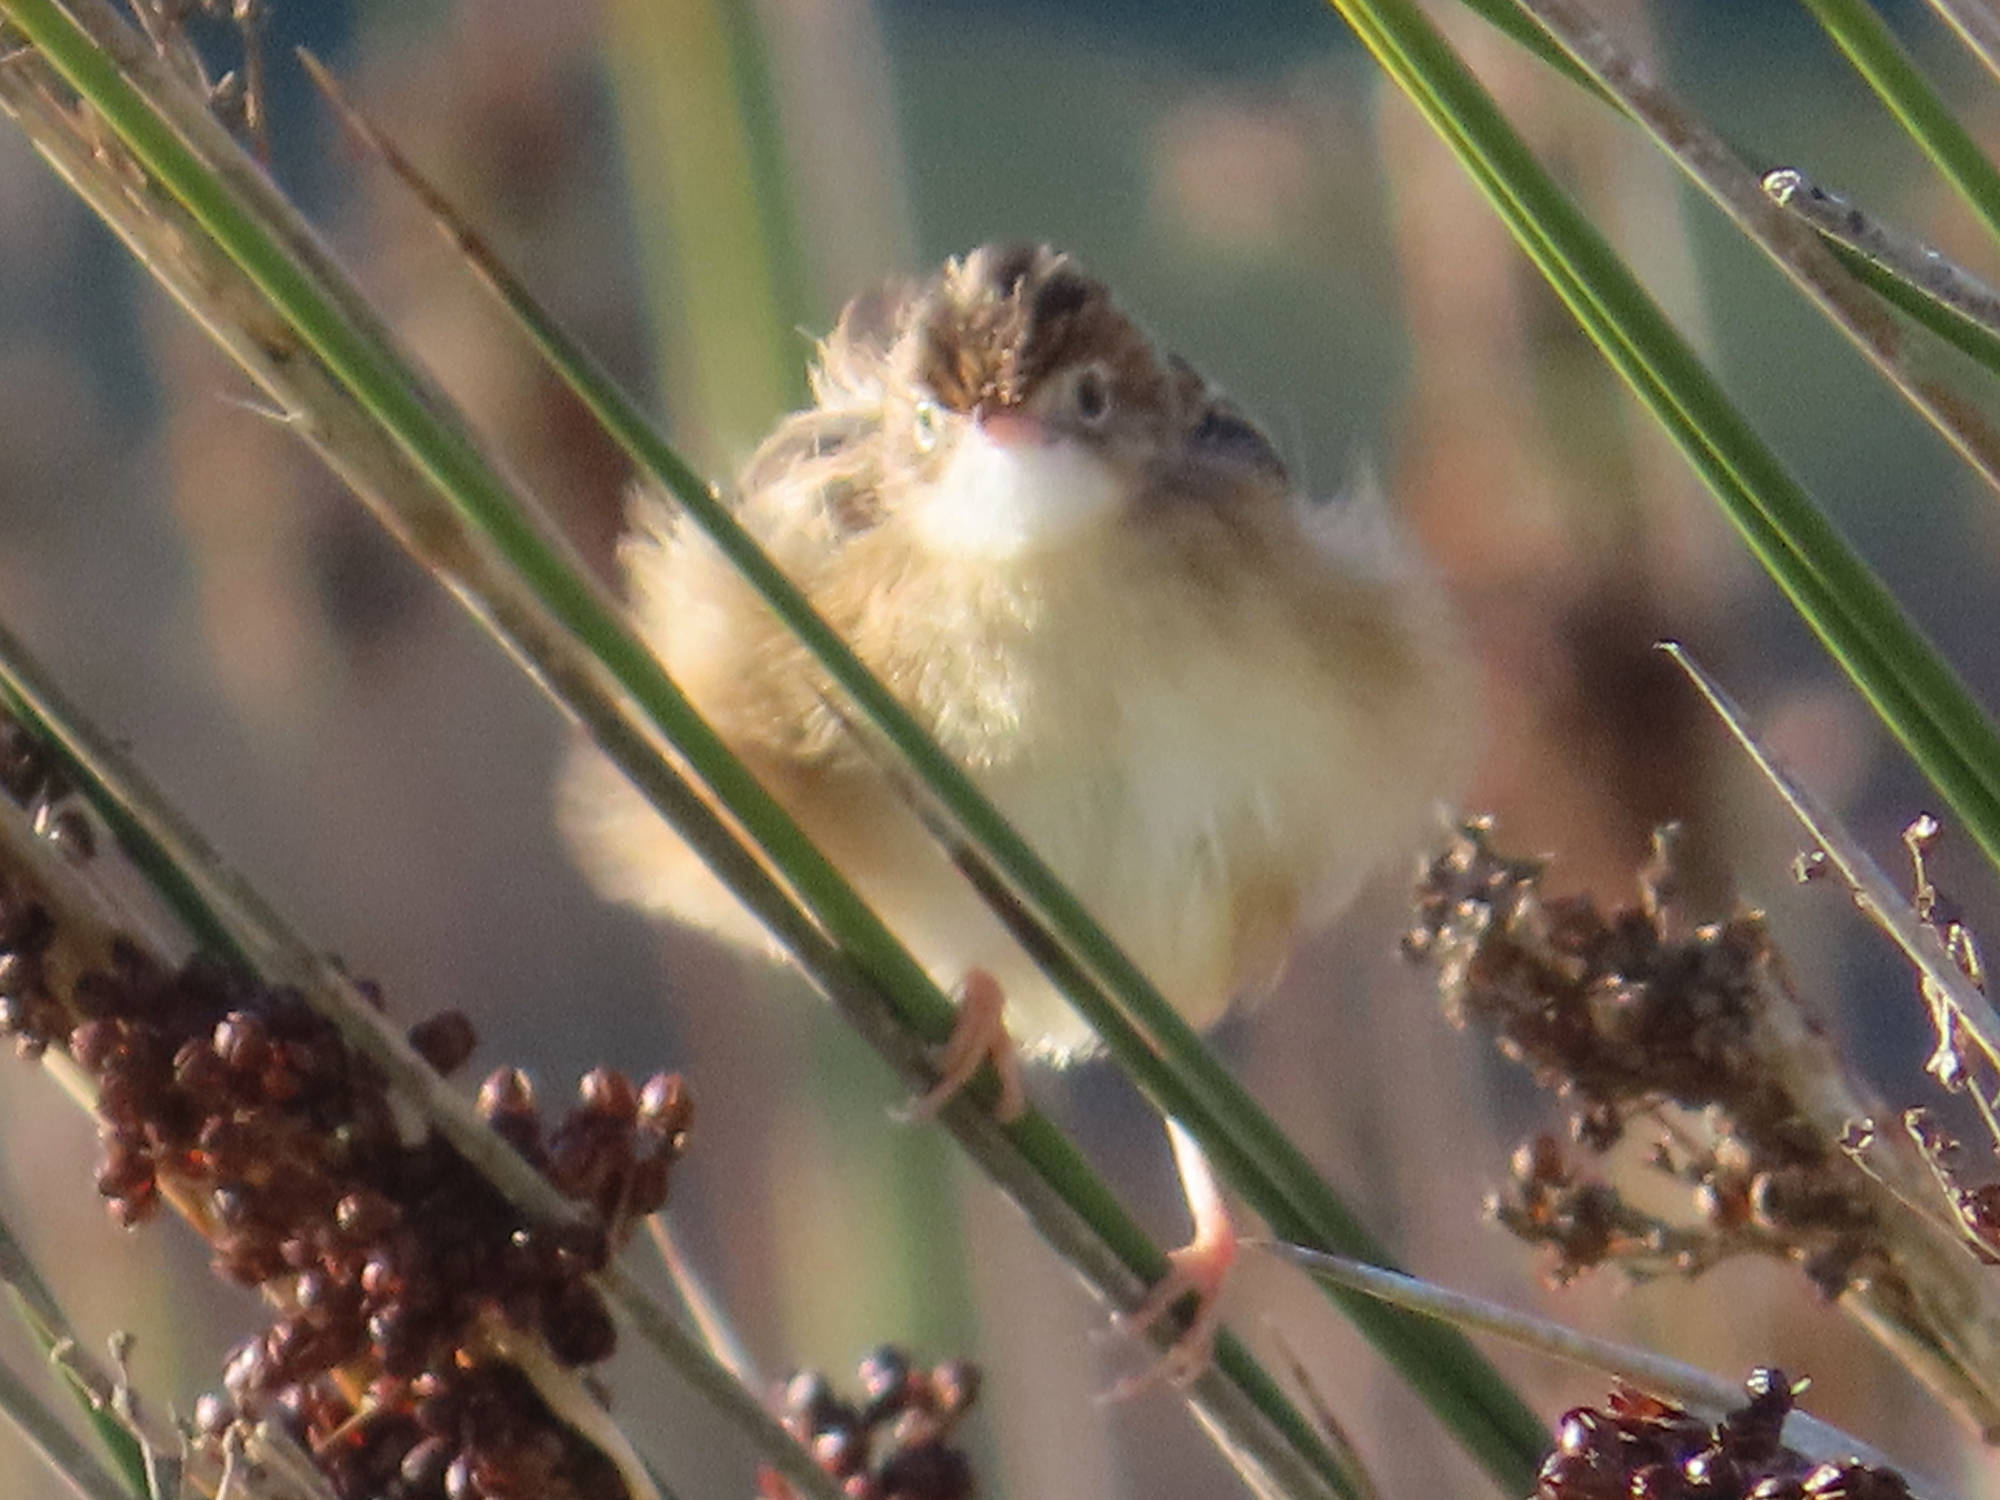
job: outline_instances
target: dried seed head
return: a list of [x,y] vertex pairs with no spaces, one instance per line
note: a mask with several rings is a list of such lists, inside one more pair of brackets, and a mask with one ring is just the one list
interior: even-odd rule
[[1574,1180],[1545,1136],[1516,1158],[1513,1183],[1493,1200],[1493,1214],[1511,1231],[1555,1251],[1551,1275],[1559,1281],[1601,1264],[1616,1265],[1636,1277],[1701,1270],[1737,1253],[1780,1254],[1811,1271],[1818,1288],[1838,1296],[1853,1280],[1892,1274],[1894,1256],[1884,1216],[1893,1208],[1817,1120],[1821,1094],[1795,1093],[1789,1081],[1805,1077],[1801,1046],[1782,1039],[1813,1031],[1794,998],[1773,976],[1771,943],[1755,913],[1697,926],[1680,909],[1670,841],[1662,839],[1641,876],[1638,903],[1611,911],[1586,898],[1544,896],[1540,864],[1506,858],[1491,847],[1491,823],[1466,824],[1421,876],[1406,952],[1433,968],[1448,1017],[1490,1029],[1503,1053],[1526,1064],[1567,1109],[1570,1139],[1593,1154],[1608,1151],[1636,1122],[1652,1122],[1669,1106],[1691,1121],[1690,1148],[1654,1153],[1653,1164],[1688,1190],[1699,1223],[1690,1225],[1635,1208],[1610,1186]]
[[477,1033],[471,1021],[460,1011],[448,1009],[410,1027],[408,1038],[412,1046],[441,1075],[449,1075],[469,1059],[477,1044]]
[[1559,1424],[1555,1447],[1542,1467],[1536,1500],[1732,1500],[1804,1500],[1820,1484],[1828,1496],[1838,1493],[1898,1500],[1907,1493],[1899,1474],[1858,1464],[1813,1466],[1778,1437],[1799,1389],[1780,1371],[1759,1368],[1746,1381],[1747,1401],[1710,1426],[1672,1403],[1620,1386],[1603,1409],[1582,1408],[1566,1413]]
[[[612,1352],[617,1330],[591,1282],[635,1217],[661,1206],[690,1111],[679,1078],[663,1074],[637,1089],[624,1075],[600,1068],[580,1082],[574,1107],[547,1140],[527,1075],[502,1068],[480,1090],[481,1111],[534,1162],[559,1158],[583,1207],[577,1223],[530,1225],[439,1136],[405,1141],[385,1081],[301,995],[204,956],[173,968],[123,937],[56,994],[48,978],[79,966],[55,962],[56,925],[44,907],[0,883],[0,1031],[30,1050],[59,1043],[96,1082],[101,1139],[95,1180],[117,1222],[135,1225],[157,1212],[164,1179],[210,1235],[218,1274],[266,1289],[281,1312],[265,1332],[237,1346],[223,1373],[226,1394],[199,1405],[200,1440],[219,1443],[239,1413],[282,1422],[318,1457],[339,1500],[432,1500],[452,1486],[481,1499],[625,1500],[618,1468],[548,1411],[519,1371],[481,1359],[496,1309],[572,1365],[599,1361]],[[0,718],[0,792],[41,798],[51,836],[67,826],[50,773]],[[412,1041],[441,1073],[462,1064],[476,1042],[469,1021],[451,1011],[412,1027]]]
[[[791,1377],[776,1397],[780,1419],[855,1500],[885,1500],[892,1495],[914,1500],[968,1500],[976,1487],[969,1459],[949,1442],[952,1429],[977,1394],[977,1368],[955,1361],[920,1372],[899,1348],[884,1344],[863,1359],[858,1371],[867,1399],[858,1405],[841,1399],[822,1375],[805,1371]],[[763,1492],[774,1495],[784,1488],[767,1475]]]

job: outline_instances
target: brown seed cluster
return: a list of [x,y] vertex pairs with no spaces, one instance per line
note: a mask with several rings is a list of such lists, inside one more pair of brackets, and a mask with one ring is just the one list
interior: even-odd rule
[[1588,1152],[1605,1153],[1639,1120],[1657,1124],[1669,1106],[1701,1127],[1661,1134],[1650,1164],[1686,1184],[1700,1224],[1688,1232],[1629,1208],[1615,1191],[1582,1175],[1546,1136],[1516,1152],[1512,1183],[1490,1205],[1495,1216],[1518,1235],[1553,1248],[1557,1280],[1609,1262],[1637,1275],[1697,1271],[1725,1256],[1750,1251],[1788,1256],[1830,1297],[1883,1268],[1878,1210],[1861,1173],[1789,1090],[1787,1067],[1773,1059],[1774,1005],[1789,1005],[1786,1023],[1807,1032],[1811,1025],[1783,993],[1762,921],[1752,913],[1700,927],[1682,921],[1672,902],[1673,870],[1664,838],[1642,879],[1640,904],[1607,913],[1588,897],[1544,897],[1539,863],[1505,857],[1490,847],[1490,826],[1473,822],[1462,829],[1419,880],[1416,924],[1405,939],[1406,953],[1433,967],[1449,1018],[1490,1030],[1502,1052],[1528,1068],[1569,1106],[1569,1137]]
[[[944,1362],[927,1369],[915,1368],[903,1351],[885,1344],[868,1355],[858,1366],[864,1398],[855,1403],[838,1396],[823,1375],[803,1372],[792,1376],[779,1395],[780,1415],[787,1428],[840,1483],[847,1500],[970,1500],[976,1488],[969,1458],[950,1441],[957,1425],[976,1398],[979,1386],[978,1368],[966,1362]],[[764,1500],[791,1500],[793,1492],[780,1477],[766,1469],[761,1484]]]
[[1707,1236],[1678,1231],[1651,1215],[1635,1209],[1611,1186],[1577,1171],[1560,1141],[1545,1133],[1517,1147],[1512,1156],[1507,1186],[1487,1197],[1486,1213],[1523,1241],[1550,1247],[1556,1253],[1550,1279],[1564,1283],[1586,1268],[1614,1262],[1626,1267],[1661,1266],[1688,1272],[1706,1265],[1712,1258]]
[[0,1035],[13,1037],[18,1054],[29,1060],[40,1056],[50,1040],[66,1031],[67,1013],[56,1000],[48,981],[45,959],[54,934],[54,923],[45,907],[13,889],[0,878]]
[[1615,1390],[1604,1408],[1579,1408],[1566,1413],[1559,1424],[1557,1445],[1544,1464],[1537,1483],[1536,1500],[1906,1500],[1911,1491],[1899,1473],[1854,1461],[1814,1463],[1783,1444],[1781,1434],[1798,1390],[1781,1371],[1760,1367],[1746,1382],[1747,1401],[1714,1424],[1704,1423],[1676,1405],[1625,1386]]
[[[612,1499],[625,1491],[609,1461],[548,1412],[520,1372],[490,1356],[492,1319],[539,1338],[562,1364],[593,1364],[612,1353],[616,1328],[591,1278],[635,1222],[662,1207],[692,1116],[680,1078],[662,1074],[639,1086],[607,1068],[589,1073],[562,1119],[546,1124],[525,1074],[501,1068],[480,1089],[479,1109],[500,1133],[584,1212],[565,1224],[529,1223],[436,1132],[405,1140],[382,1075],[299,995],[202,956],[170,967],[127,938],[113,938],[102,961],[43,962],[64,940],[49,912],[0,883],[0,1028],[28,1055],[62,1047],[97,1082],[101,1147],[96,1183],[118,1223],[136,1226],[170,1199],[211,1240],[218,1274],[263,1291],[279,1315],[231,1355],[223,1378],[230,1399],[205,1404],[211,1434],[237,1415],[286,1418],[347,1500]],[[477,1041],[468,1019],[450,1011],[413,1027],[411,1043],[442,1074],[463,1065]],[[14,735],[0,735],[0,785],[13,794],[46,798],[49,783]]]
[[0,790],[28,812],[37,830],[72,857],[88,858],[95,852],[95,831],[65,773],[24,728],[12,719],[0,715]]
[[[38,1057],[51,1038],[67,1031],[67,1015],[52,993],[45,961],[55,926],[46,908],[0,878],[0,1035],[14,1037],[17,1051],[26,1058]],[[79,805],[68,780],[44,747],[12,719],[0,714],[0,791],[25,810],[39,832],[70,857],[87,860],[96,848],[93,826]]]
[[[425,1373],[408,1382],[377,1380],[363,1399],[364,1416],[330,1384],[299,1385],[282,1390],[268,1410],[314,1457],[338,1495],[373,1500],[414,1500],[437,1496],[466,1500],[481,1496],[521,1500],[630,1500],[626,1486],[612,1462],[553,1416],[521,1370],[502,1360],[465,1359],[448,1372]],[[195,1426],[200,1438],[219,1443],[237,1415],[227,1400],[211,1395],[198,1404]]]
[[1750,1051],[1756,972],[1766,953],[1761,925],[1753,916],[1706,928],[1677,941],[1664,933],[1655,913],[1638,906],[1606,914],[1588,897],[1542,898],[1539,864],[1498,856],[1487,843],[1488,829],[1476,825],[1464,831],[1427,871],[1418,889],[1418,923],[1405,939],[1405,952],[1436,965],[1453,1021],[1495,1028],[1502,1051],[1534,1069],[1542,1082],[1559,1086],[1574,1108],[1573,1133],[1583,1143],[1600,1150],[1618,1141],[1629,1118],[1666,1097],[1696,1105],[1737,1102],[1761,1087]]

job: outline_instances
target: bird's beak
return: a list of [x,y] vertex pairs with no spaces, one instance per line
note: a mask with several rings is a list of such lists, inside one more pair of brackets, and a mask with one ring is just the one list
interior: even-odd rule
[[1046,429],[1042,422],[1013,408],[983,402],[975,407],[973,414],[978,429],[993,444],[1004,449],[1018,448],[1041,443],[1045,439]]

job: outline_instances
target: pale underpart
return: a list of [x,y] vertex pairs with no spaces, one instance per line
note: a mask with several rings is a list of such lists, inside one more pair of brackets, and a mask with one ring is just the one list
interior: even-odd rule
[[[1193,1024],[1212,1024],[1234,999],[1268,985],[1301,935],[1333,918],[1377,865],[1422,843],[1440,800],[1455,793],[1474,749],[1471,668],[1434,578],[1406,549],[1377,501],[1126,504],[1114,482],[1064,442],[999,446],[974,429],[948,457],[939,479],[912,486],[875,523],[827,544],[823,472],[764,484],[739,513],[821,611],[937,738]],[[1061,1060],[1089,1047],[1091,1034],[946,860],[822,700],[824,676],[707,541],[660,502],[641,496],[623,561],[638,628],[689,697],[943,986],[984,967],[1006,991],[1009,1028],[1029,1052]],[[769,947],[754,922],[601,755],[580,748],[564,776],[563,823],[592,877],[608,895],[760,949]]]

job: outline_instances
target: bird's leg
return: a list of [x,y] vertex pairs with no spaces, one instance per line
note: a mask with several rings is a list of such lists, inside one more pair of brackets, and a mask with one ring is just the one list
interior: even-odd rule
[[1003,1124],[1017,1120],[1026,1112],[1027,1103],[1018,1051],[1004,1023],[1005,996],[998,981],[983,968],[969,971],[957,990],[958,1015],[951,1034],[937,1054],[938,1080],[903,1111],[903,1118],[914,1121],[930,1119],[971,1080],[982,1064],[990,1060],[1000,1081],[1000,1092],[993,1114]]
[[1239,1237],[1211,1164],[1195,1139],[1172,1117],[1165,1122],[1195,1231],[1187,1245],[1168,1253],[1169,1269],[1134,1310],[1116,1318],[1120,1329],[1142,1334],[1161,1321],[1184,1296],[1194,1293],[1197,1307],[1186,1329],[1160,1359],[1144,1372],[1120,1382],[1107,1395],[1108,1400],[1123,1400],[1163,1380],[1177,1387],[1186,1386],[1208,1368],[1220,1322],[1220,1293],[1237,1256]]
[[[1183,1297],[1193,1293],[1197,1305],[1188,1326],[1161,1359],[1139,1375],[1119,1383],[1107,1395],[1107,1400],[1122,1400],[1164,1380],[1181,1387],[1199,1376],[1209,1365],[1220,1323],[1220,1293],[1237,1256],[1238,1235],[1212,1166],[1198,1142],[1171,1117],[1165,1123],[1193,1224],[1191,1241],[1168,1254],[1169,1270],[1134,1309],[1116,1319],[1120,1329],[1143,1334],[1167,1316]],[[995,977],[983,969],[972,969],[958,988],[959,1014],[952,1032],[938,1053],[938,1080],[902,1112],[906,1120],[930,1119],[970,1081],[984,1062],[992,1061],[1002,1087],[993,1113],[1004,1124],[1019,1118],[1027,1108],[1018,1052],[1004,1024],[1004,993]]]

